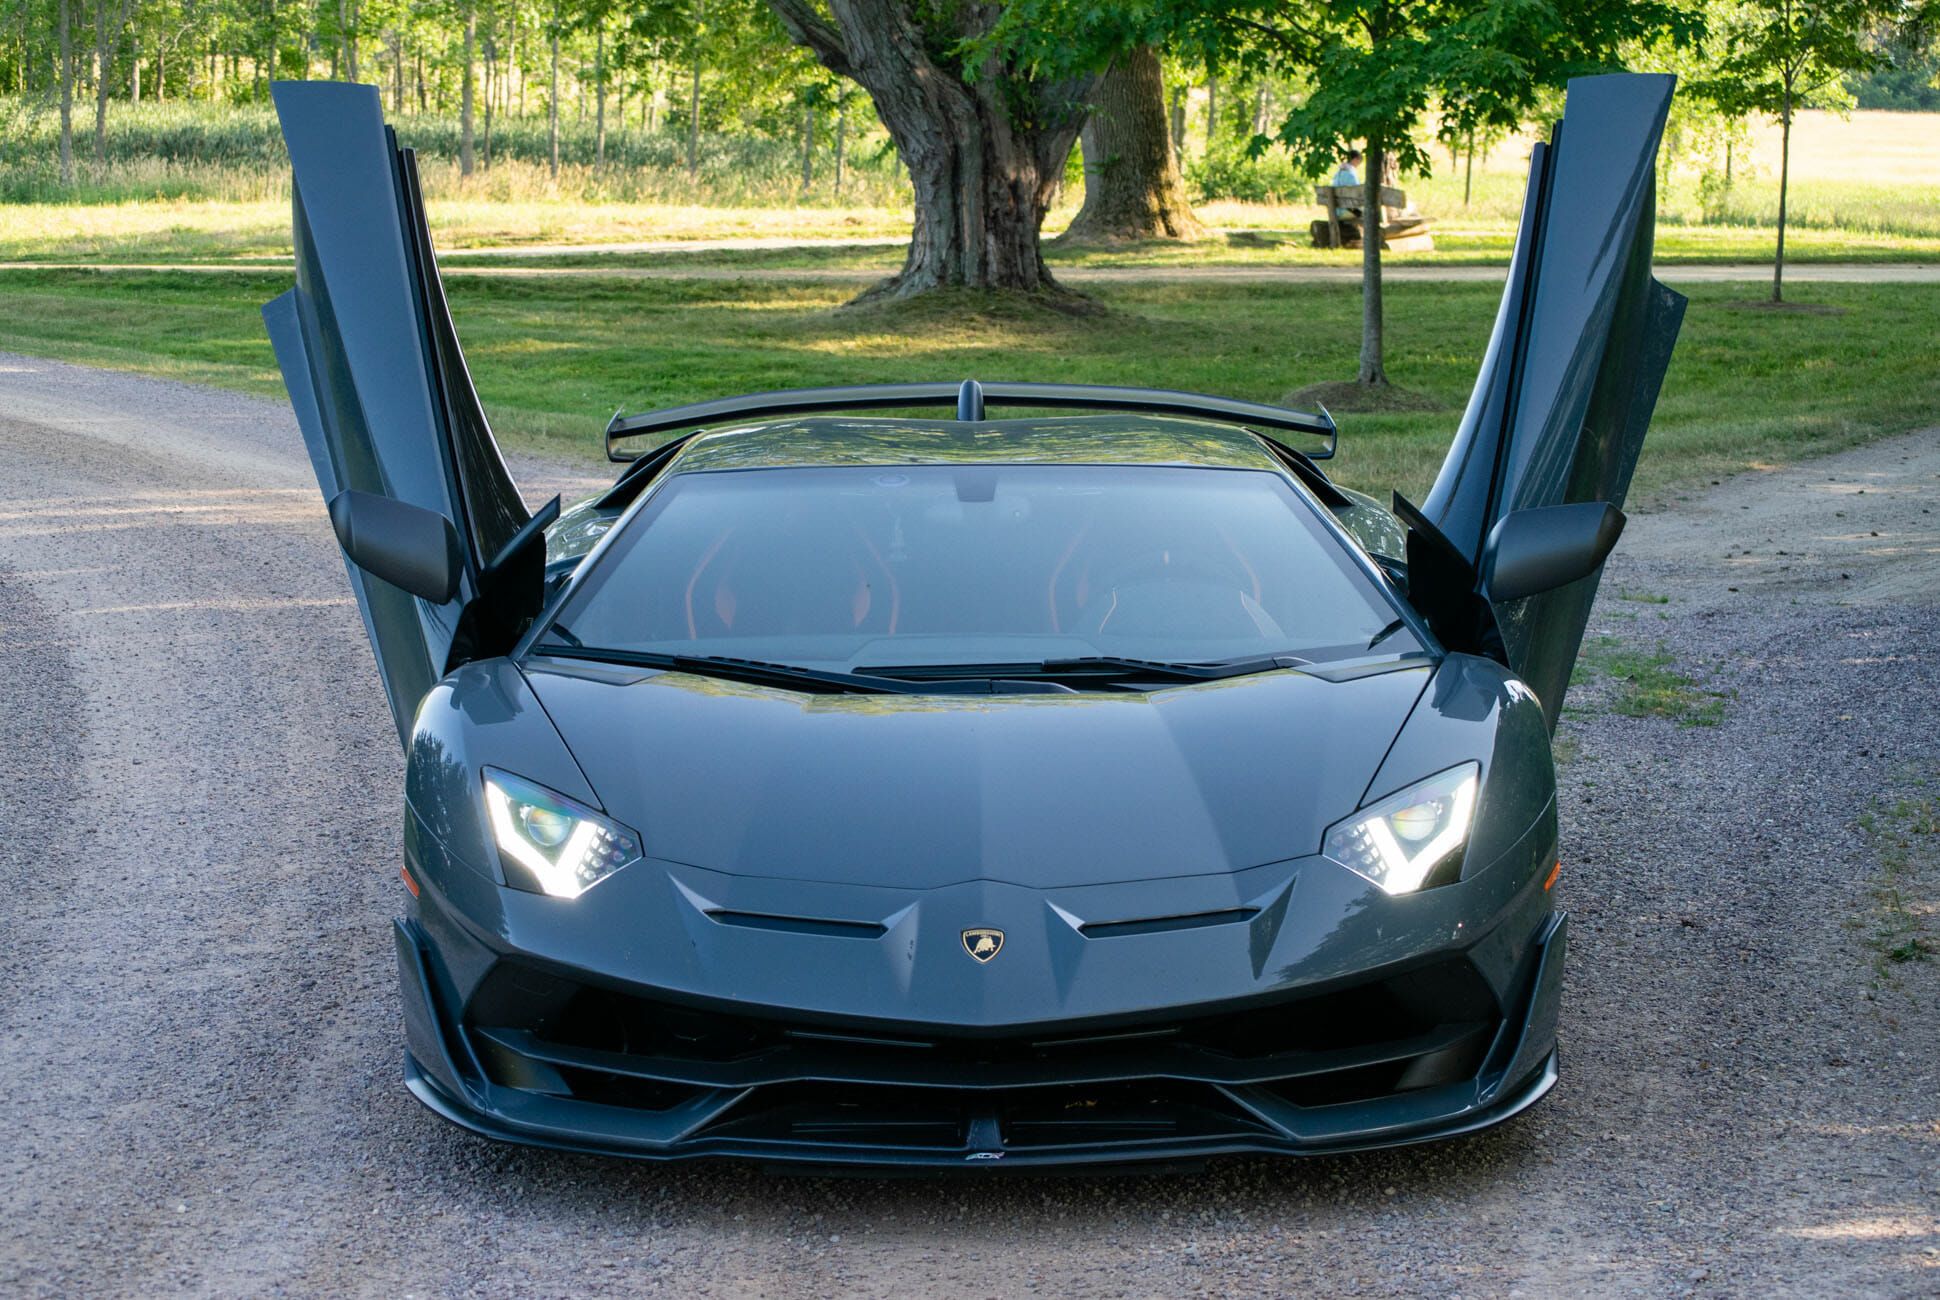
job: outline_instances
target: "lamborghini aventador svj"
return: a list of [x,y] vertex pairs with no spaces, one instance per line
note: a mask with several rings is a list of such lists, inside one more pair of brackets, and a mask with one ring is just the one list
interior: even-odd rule
[[1553,1086],[1566,919],[1554,906],[1558,824],[1550,736],[1683,308],[1652,276],[1653,164],[1673,83],[1663,76],[1580,79],[1553,140],[1536,148],[1516,252],[1472,399],[1434,488],[1418,506],[1344,491],[1320,469],[1339,439],[1327,415],[1157,389],[963,382],[770,392],[612,420],[605,436],[618,478],[590,501],[527,510],[490,435],[446,310],[410,152],[396,147],[371,88],[312,82],[275,88],[295,175],[296,287],[264,311],[407,753],[403,918],[396,925],[411,1090],[441,1116],[498,1139],[643,1157],[727,1156],[833,1165],[1004,1166],[1190,1159],[1221,1152],[1324,1152],[1458,1135],[1516,1115]]

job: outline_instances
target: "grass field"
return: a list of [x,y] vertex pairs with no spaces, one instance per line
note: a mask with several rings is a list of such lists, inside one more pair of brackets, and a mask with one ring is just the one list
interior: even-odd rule
[[[449,287],[455,315],[486,405],[508,445],[594,459],[607,415],[729,393],[804,385],[969,377],[1167,385],[1274,401],[1303,384],[1351,375],[1358,330],[1359,292],[1353,285],[1122,285],[1098,292],[1111,311],[1091,320],[959,299],[863,312],[836,311],[844,286],[756,281],[454,280]],[[1743,304],[1744,286],[1701,286],[1696,292],[1638,476],[1642,495],[1661,499],[1690,484],[1932,424],[1940,410],[1940,370],[1931,363],[1932,322],[1940,317],[1940,286],[1813,284],[1808,298],[1843,315],[1774,313]],[[198,275],[32,271],[6,274],[0,348],[136,370],[280,397],[281,387],[256,308],[289,285],[286,273]],[[1422,490],[1460,413],[1499,293],[1486,284],[1397,283],[1389,288],[1389,368],[1396,381],[1444,402],[1441,411],[1346,417],[1338,474],[1353,486]]]
[[[675,136],[614,131],[607,170],[592,169],[590,128],[569,121],[563,135],[566,164],[555,180],[543,165],[543,125],[535,120],[499,124],[497,161],[490,171],[462,179],[450,157],[454,127],[446,120],[404,118],[400,138],[421,144],[433,235],[445,253],[509,246],[603,244],[674,240],[907,238],[910,219],[906,181],[872,142],[856,141],[844,195],[832,192],[832,158],[818,159],[818,181],[806,194],[799,188],[799,157],[785,143],[709,137],[698,178],[687,177]],[[77,188],[64,192],[52,179],[51,120],[0,99],[0,261],[166,263],[289,257],[288,181],[268,110],[170,105],[111,110],[107,161],[97,170],[83,154]],[[1799,261],[1940,261],[1940,115],[1861,113],[1849,120],[1812,112],[1797,127],[1788,250]],[[1761,261],[1771,257],[1777,196],[1775,144],[1763,132],[1735,166],[1737,181],[1726,201],[1704,205],[1691,167],[1673,163],[1661,190],[1658,254],[1662,261]],[[1505,261],[1521,200],[1528,139],[1501,143],[1480,164],[1466,203],[1463,176],[1438,149],[1435,176],[1407,180],[1409,193],[1434,220],[1437,251],[1403,259],[1455,263]],[[1207,202],[1198,208],[1214,235],[1194,245],[1051,253],[1054,261],[1141,263],[1352,262],[1357,255],[1306,248],[1306,227],[1318,210],[1304,203]],[[826,264],[873,267],[894,264],[894,253],[761,254],[743,265]],[[1082,196],[1070,191],[1048,218],[1047,233],[1062,230]]]

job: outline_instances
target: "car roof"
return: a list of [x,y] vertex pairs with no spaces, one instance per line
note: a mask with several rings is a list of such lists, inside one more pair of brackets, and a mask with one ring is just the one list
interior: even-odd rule
[[671,473],[814,466],[993,463],[1137,464],[1280,471],[1282,467],[1253,433],[1241,426],[1193,419],[1114,413],[980,421],[916,418],[807,417],[713,430],[696,435],[667,469]]

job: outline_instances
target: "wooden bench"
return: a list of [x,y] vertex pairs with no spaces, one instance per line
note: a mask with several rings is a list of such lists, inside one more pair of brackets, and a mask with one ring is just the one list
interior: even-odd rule
[[[1361,213],[1367,201],[1367,185],[1343,186],[1316,186],[1314,200],[1325,212],[1324,218],[1313,221],[1310,227],[1314,246],[1322,248],[1360,248],[1362,239]],[[1392,251],[1432,251],[1434,246],[1428,220],[1409,201],[1404,191],[1390,186],[1378,186],[1376,192],[1381,208],[1380,232],[1383,250]]]

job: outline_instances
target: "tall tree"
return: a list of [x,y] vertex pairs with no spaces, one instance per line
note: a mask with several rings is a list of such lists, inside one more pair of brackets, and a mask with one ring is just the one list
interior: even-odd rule
[[596,27],[595,79],[596,112],[595,119],[595,171],[603,170],[605,159],[606,133],[605,121],[606,115],[606,16],[601,12]]
[[558,4],[555,0],[550,27],[550,86],[548,100],[549,166],[551,175],[556,177],[559,169],[559,115],[558,110],[561,19]]
[[702,37],[705,30],[705,17],[703,0],[696,0],[690,50],[688,54],[690,81],[687,154],[687,168],[690,178],[697,175],[700,126],[702,65],[704,48]]
[[464,9],[463,64],[461,75],[460,169],[463,176],[470,176],[474,170],[474,60],[477,32],[477,0],[465,0]]
[[1725,20],[1723,53],[1716,75],[1695,88],[1729,115],[1760,113],[1776,118],[1781,128],[1780,186],[1771,301],[1781,302],[1788,212],[1790,139],[1796,111],[1827,101],[1850,102],[1841,82],[1847,75],[1868,71],[1887,61],[1869,37],[1874,25],[1912,7],[1891,0],[1740,0]]
[[344,64],[346,80],[355,82],[359,80],[357,30],[358,7],[353,0],[338,0],[338,14],[341,47]]
[[96,107],[93,152],[94,165],[98,168],[105,162],[106,121],[112,66],[118,54],[122,35],[127,27],[132,0],[119,0],[118,4],[107,0],[96,0],[95,9],[94,71]]
[[789,35],[834,73],[867,89],[911,176],[916,206],[911,240],[902,271],[864,296],[901,298],[948,286],[1047,293],[1059,291],[1042,258],[1039,233],[1098,78],[1093,69],[1042,75],[989,43],[1003,9],[992,4],[938,4],[928,0],[829,0],[826,13],[811,0],[767,0]]
[[1084,158],[1085,198],[1065,237],[1074,241],[1133,241],[1195,238],[1204,230],[1191,209],[1170,138],[1160,61],[1156,49],[1140,45],[1117,58],[1099,81],[1080,140]]
[[[1399,170],[1427,174],[1431,161],[1417,143],[1431,108],[1459,104],[1476,126],[1514,126],[1533,108],[1542,92],[1582,73],[1609,70],[1619,44],[1664,31],[1686,40],[1701,30],[1700,19],[1672,0],[1315,0],[1296,6],[1275,0],[1155,0],[1138,20],[1154,38],[1203,47],[1208,62],[1227,69],[1307,75],[1313,89],[1279,124],[1278,137],[1307,175],[1324,176],[1350,147],[1361,145],[1369,186],[1363,221],[1363,332],[1356,382],[1371,389],[1386,386],[1378,183],[1391,159]],[[1082,0],[1033,0],[1034,6],[1082,7]]]
[[59,76],[59,158],[60,180],[63,187],[72,187],[74,180],[72,125],[72,106],[75,75],[71,28],[71,6],[76,0],[58,0]]

